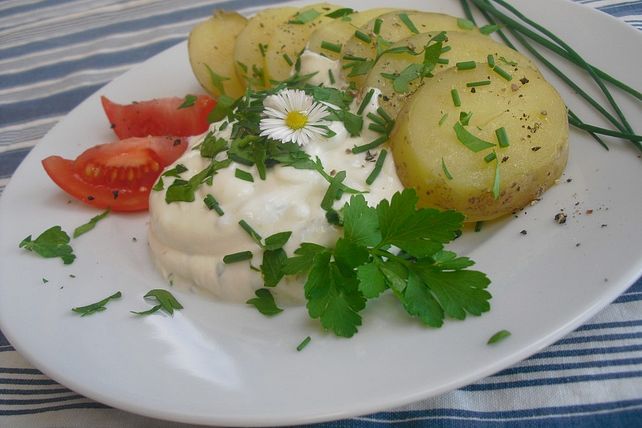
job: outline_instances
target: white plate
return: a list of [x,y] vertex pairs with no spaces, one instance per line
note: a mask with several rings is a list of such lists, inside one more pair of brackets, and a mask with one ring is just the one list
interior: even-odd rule
[[[308,321],[303,309],[291,309],[270,320],[248,307],[214,302],[176,291],[185,308],[172,318],[158,315],[137,319],[128,311],[146,308],[141,296],[150,289],[165,285],[153,267],[146,247],[146,215],[113,215],[73,243],[78,259],[69,267],[56,260],[43,260],[18,249],[17,244],[25,237],[59,223],[68,232],[95,214],[90,208],[69,201],[45,175],[39,160],[53,153],[73,158],[85,148],[112,138],[95,94],[73,111],[50,132],[20,166],[3,195],[0,216],[0,326],[20,353],[52,378],[82,394],[115,407],[150,416],[184,422],[232,425],[269,425],[313,422],[367,413],[415,401],[474,382],[532,354],[578,326],[632,284],[642,271],[642,230],[640,226],[642,169],[636,152],[627,145],[614,140],[608,153],[583,134],[572,130],[570,162],[561,183],[545,194],[543,200],[515,217],[489,225],[479,234],[470,233],[457,243],[457,249],[470,255],[492,279],[492,311],[484,316],[449,322],[441,329],[424,328],[404,317],[401,310],[387,299],[373,303],[365,312],[364,328],[350,341],[321,333],[316,322]],[[638,84],[642,58],[638,54],[642,38],[637,32],[611,18],[563,0],[534,2],[524,0],[515,2],[523,11],[564,37],[595,64],[630,83]],[[134,68],[98,92],[120,101],[185,94],[199,90],[190,72],[184,42]],[[123,291],[123,299],[110,303],[107,311],[81,319],[69,309],[101,299],[117,290]],[[557,85],[569,105],[589,122],[599,122],[563,85]],[[513,336],[498,346],[484,345],[493,332],[507,328]],[[460,15],[459,2],[431,2],[433,9]],[[630,118],[639,117],[640,108],[621,96]],[[552,217],[563,208],[569,215],[566,225],[555,225]],[[303,352],[295,352],[296,345],[309,334],[313,340]],[[370,1],[344,2],[359,9],[374,6]],[[423,8],[426,2],[403,1],[409,7]],[[571,67],[568,72],[577,81],[586,81]]]

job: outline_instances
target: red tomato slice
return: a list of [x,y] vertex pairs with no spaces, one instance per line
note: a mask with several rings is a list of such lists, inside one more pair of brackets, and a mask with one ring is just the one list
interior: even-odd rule
[[149,192],[165,166],[175,161],[187,149],[187,140],[183,138],[149,136],[144,138],[131,138],[111,143],[95,146],[85,151],[73,161],[57,156],[50,156],[42,161],[45,171],[57,185],[70,195],[96,208],[109,208],[114,211],[139,211],[148,209]]
[[206,95],[202,95],[197,97],[193,105],[189,107],[178,108],[184,103],[185,99],[177,97],[164,98],[124,105],[115,103],[103,96],[101,98],[103,108],[114,131],[120,140],[131,137],[162,136],[168,135],[177,136],[190,136],[200,134],[206,131],[209,125],[207,118],[209,113],[216,105],[216,100]]

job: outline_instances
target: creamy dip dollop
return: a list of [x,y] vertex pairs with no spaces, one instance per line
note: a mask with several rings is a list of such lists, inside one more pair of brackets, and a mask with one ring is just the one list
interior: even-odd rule
[[[319,172],[278,165],[268,169],[265,181],[261,180],[256,168],[233,163],[228,167],[218,171],[211,185],[203,184],[196,191],[194,202],[165,202],[165,190],[153,191],[150,196],[149,244],[155,264],[168,281],[177,286],[204,293],[221,300],[242,303],[253,297],[255,291],[263,286],[262,274],[252,267],[259,267],[262,260],[262,249],[238,224],[243,219],[264,238],[279,232],[291,231],[292,235],[284,248],[289,257],[303,241],[332,247],[341,233],[341,229],[328,223],[325,212],[320,205],[329,185]],[[371,142],[379,136],[368,129],[367,113],[377,111],[379,94],[377,90],[363,113],[364,124],[361,136],[351,137],[341,122],[332,122],[330,128],[337,135],[301,147],[312,159],[319,158],[326,172],[332,174],[345,170],[347,174],[344,184],[352,188],[367,192],[363,195],[370,205],[376,205],[381,199],[390,199],[394,193],[403,189],[397,176],[392,158],[387,159],[380,174],[371,186],[366,183],[366,179],[372,171],[380,150],[376,149],[365,153],[353,154],[350,148]],[[300,304],[304,302],[303,278],[285,276],[271,291],[280,304]],[[187,180],[210,164],[210,159],[203,158],[198,150],[191,150],[202,141],[205,135],[191,139],[189,149],[168,170],[180,163],[188,169],[180,177]],[[223,263],[223,256],[249,250],[254,254],[250,262]],[[216,198],[224,212],[221,216],[208,209],[202,201],[209,193]],[[213,123],[209,129],[218,137],[229,140],[231,125],[220,131],[220,123]],[[254,182],[243,181],[234,175],[237,168],[250,172],[254,178]],[[338,210],[349,200],[350,194],[345,194],[332,206]],[[355,99],[352,107],[355,111],[362,100]],[[171,178],[165,177],[165,189],[171,184]],[[302,58],[302,67],[307,67],[308,59]]]

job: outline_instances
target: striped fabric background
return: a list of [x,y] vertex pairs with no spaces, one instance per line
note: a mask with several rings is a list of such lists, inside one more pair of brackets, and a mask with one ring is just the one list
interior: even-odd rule
[[[193,25],[211,12],[214,2],[202,0],[171,2],[159,0],[0,0],[0,195],[18,165],[29,151],[53,125],[85,98],[112,79],[153,55],[183,40]],[[477,383],[438,397],[393,410],[325,425],[334,426],[435,425],[449,427],[486,426],[642,426],[642,279],[587,324],[550,347],[517,365]],[[49,379],[22,359],[0,332],[0,427],[107,426],[132,426],[176,427],[184,425],[152,420],[112,409],[82,397]],[[581,0],[577,2],[613,15],[642,31],[642,1]],[[277,1],[231,0],[217,3],[221,7],[251,10],[259,4],[263,7]]]

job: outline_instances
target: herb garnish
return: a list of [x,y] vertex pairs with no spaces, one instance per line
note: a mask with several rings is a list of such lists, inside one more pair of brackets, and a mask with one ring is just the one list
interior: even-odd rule
[[86,223],[76,228],[73,233],[73,237],[74,239],[91,230],[95,227],[98,222],[108,216],[111,211],[108,209],[102,213],[93,217]]
[[84,306],[72,308],[72,311],[78,313],[82,316],[87,316],[99,312],[106,310],[106,304],[111,300],[120,298],[123,294],[119,291],[104,299],[92,304]]
[[507,338],[511,335],[511,332],[507,330],[504,329],[499,331],[489,338],[487,342],[488,345],[494,344],[499,342]]
[[356,11],[355,10],[350,8],[339,8],[341,9],[336,9],[336,10],[325,15],[327,17],[335,19],[337,18],[341,18],[348,15],[352,14]]
[[384,149],[382,149],[378,157],[373,170],[369,175],[366,180],[367,185],[372,185],[376,179],[379,175],[383,167],[385,160],[387,156],[387,151]]
[[129,311],[135,314],[143,316],[152,314],[162,309],[169,314],[173,315],[174,310],[179,310],[184,308],[173,295],[169,291],[162,289],[152,289],[143,296],[145,299],[156,300],[157,304],[148,310],[139,312],[135,311]]
[[472,151],[477,152],[487,149],[496,145],[489,142],[483,140],[477,137],[464,128],[460,122],[456,122],[453,128],[459,141]]
[[418,30],[412,21],[406,13],[400,13],[399,16],[400,19],[408,29],[411,33],[418,34],[419,32]]
[[458,319],[466,318],[466,313],[478,315],[489,310],[490,295],[485,289],[490,282],[484,273],[465,269],[473,264],[472,260],[443,249],[443,245],[455,238],[465,217],[458,212],[415,208],[418,198],[413,188],[394,195],[390,201],[384,200],[375,208],[367,205],[362,195],[354,195],[342,209],[344,233],[332,248],[308,243],[302,244],[284,266],[286,274],[308,274],[304,288],[309,316],[320,319],[322,326],[340,336],[349,337],[355,334],[361,322],[360,311],[364,309],[366,300],[374,298],[389,289],[409,314],[418,318],[425,324],[436,327],[441,326],[446,315]]
[[297,13],[292,19],[287,22],[290,24],[296,24],[301,25],[306,24],[312,21],[322,14],[314,9],[308,9],[304,11]]
[[253,256],[252,252],[250,251],[241,251],[243,252],[239,252],[226,255],[223,258],[223,263],[227,264],[236,263],[241,261],[250,260]]
[[498,141],[499,147],[504,148],[509,146],[510,145],[507,133],[504,127],[499,127],[495,132]]
[[195,104],[196,100],[198,99],[197,96],[188,94],[189,95],[186,95],[183,102],[178,108],[178,109],[182,109],[186,108],[191,107]]
[[296,347],[296,350],[299,352],[303,350],[310,342],[312,337],[308,336]]
[[44,258],[53,258],[60,257],[64,264],[70,264],[74,261],[76,257],[73,253],[73,248],[69,245],[70,239],[68,234],[62,230],[60,226],[54,226],[42,232],[34,241],[31,235],[22,240],[19,245],[19,248],[23,248],[28,251],[32,251]]
[[453,178],[447,167],[443,157],[442,156],[441,162],[442,170],[447,178],[447,179],[452,180]]
[[203,201],[205,205],[209,210],[213,210],[220,216],[224,215],[224,212],[220,206],[219,202],[218,202],[212,194],[207,194],[204,199]]
[[461,102],[458,90],[456,88],[452,88],[454,89],[451,89],[451,97],[453,101],[454,106],[459,107],[461,106]]
[[252,305],[262,314],[268,316],[272,316],[277,314],[283,311],[283,309],[279,308],[276,303],[272,294],[268,288],[262,288],[255,291],[256,297],[248,300],[247,299],[246,303]]

